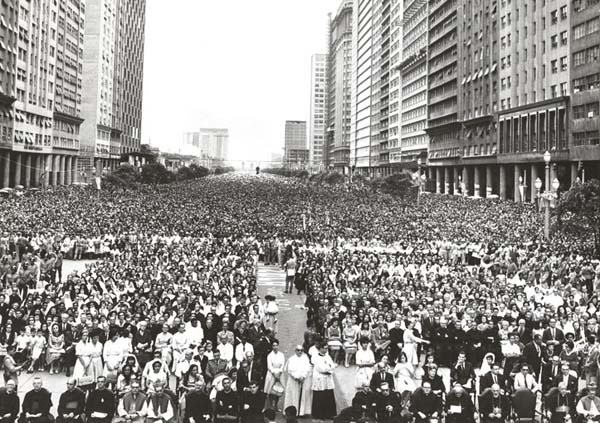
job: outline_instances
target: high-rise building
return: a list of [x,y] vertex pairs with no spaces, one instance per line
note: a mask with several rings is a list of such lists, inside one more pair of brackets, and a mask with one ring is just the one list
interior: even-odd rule
[[199,130],[200,146],[202,158],[209,167],[224,165],[229,158],[229,131],[225,128],[202,128]]
[[34,2],[5,1],[0,4],[0,72],[2,76],[0,83],[0,120],[1,134],[0,153],[2,157],[0,177],[3,187],[20,185],[29,186],[71,184],[77,177],[77,158],[80,141],[79,137],[82,90],[82,56],[85,15],[85,2],[78,0],[57,3],[49,0]]
[[325,160],[325,165],[345,172],[349,167],[350,152],[351,106],[352,41],[352,14],[353,0],[343,0],[335,16],[330,22],[328,54],[326,123],[327,128],[325,133],[327,148]]
[[114,167],[119,163],[122,153],[132,152],[139,149],[141,134],[142,86],[145,21],[145,0],[88,0],[86,4],[86,16],[83,70],[86,76],[83,86],[83,102],[82,113],[85,120],[81,127],[81,149],[80,160],[83,170],[88,170],[93,167],[98,171],[107,167]]
[[288,165],[295,164],[301,164],[304,166],[308,164],[308,150],[306,146],[306,121],[293,121],[289,120],[285,122],[284,160]]
[[323,54],[314,54],[311,58],[311,79],[310,102],[309,133],[309,165],[313,171],[319,171],[323,169],[323,153],[325,134],[325,126],[327,89],[326,84],[327,78],[327,55]]
[[427,76],[427,70],[428,66],[427,59],[429,11],[429,0],[412,0],[405,3],[403,14],[403,31],[402,60],[397,68],[401,78],[401,107],[402,115],[400,121],[400,149],[392,152],[390,158],[391,162],[399,162],[410,167],[414,167],[419,157],[426,157],[429,139],[425,131],[427,124],[427,93],[428,89]]
[[351,164],[360,172],[372,175],[379,174],[385,175],[391,172],[389,156],[391,149],[399,148],[400,79],[399,75],[394,69],[401,60],[402,4],[401,0],[354,0],[353,12],[352,54],[351,133]]
[[183,138],[182,143],[178,151],[179,154],[187,155],[191,155],[195,156],[199,158],[202,156],[201,143],[201,134],[198,132],[187,132],[183,134]]

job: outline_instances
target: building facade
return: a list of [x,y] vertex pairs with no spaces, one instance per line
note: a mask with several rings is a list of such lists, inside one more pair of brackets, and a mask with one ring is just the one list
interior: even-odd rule
[[311,58],[311,78],[310,101],[309,124],[309,167],[315,172],[323,170],[324,166],[323,157],[325,134],[326,104],[327,94],[327,67],[328,57],[324,54],[314,54]]
[[[297,157],[303,158],[305,153],[300,153],[298,152],[304,150],[308,151],[306,144],[306,121],[293,121],[289,120],[285,122],[284,160],[287,163],[293,160],[296,161]],[[308,164],[306,158],[304,164]]]
[[0,125],[2,129],[2,137],[0,141],[0,178],[2,187],[22,185],[26,187],[69,184],[77,179],[77,168],[81,122],[83,43],[86,10],[84,1],[56,2],[43,0],[36,2],[5,1],[0,4],[0,71],[3,76],[0,85]]
[[199,131],[200,145],[201,155],[204,165],[210,168],[212,167],[224,165],[229,159],[229,131],[225,128],[201,128]]
[[425,131],[427,126],[428,72],[427,50],[428,44],[429,4],[428,0],[412,0],[405,3],[403,12],[402,59],[397,68],[400,75],[401,98],[400,141],[400,149],[392,153],[391,161],[400,163],[402,167],[414,168],[419,157],[426,158],[429,141],[429,138]]
[[84,120],[81,129],[81,150],[80,154],[81,170],[87,173],[94,169],[97,173],[106,168],[113,168],[120,162],[122,154],[132,152],[139,148],[141,137],[142,80],[145,25],[145,0],[88,0],[86,4],[86,16],[83,69],[86,76],[83,86],[83,102],[82,113]]
[[327,87],[326,124],[326,143],[325,164],[327,168],[331,167],[345,173],[349,170],[350,162],[351,98],[352,48],[352,14],[353,0],[343,0],[335,16],[330,22],[328,54]]

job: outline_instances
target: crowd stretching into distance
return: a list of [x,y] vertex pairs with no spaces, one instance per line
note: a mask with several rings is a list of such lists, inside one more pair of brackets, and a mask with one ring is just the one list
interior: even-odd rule
[[[5,385],[0,391],[0,423],[166,422],[273,422],[281,410],[289,422],[301,417],[342,422],[503,422],[530,413],[553,422],[600,420],[600,398],[596,395],[600,345],[600,306],[596,295],[600,282],[600,263],[591,256],[591,239],[558,232],[550,243],[543,241],[541,217],[532,205],[424,194],[419,204],[354,186],[316,186],[280,177],[227,175],[119,193],[102,191],[99,196],[90,188],[63,188],[0,201],[0,347]],[[257,268],[278,265],[286,275],[286,294],[304,294],[308,328],[290,358],[280,352],[277,329],[286,323],[273,296],[258,297]],[[345,367],[354,368],[356,393],[349,408],[336,408],[336,372]],[[43,386],[47,374],[64,374],[65,391],[54,395]],[[63,274],[63,260],[93,259],[82,271]],[[35,373],[32,386],[19,385],[25,373]]]

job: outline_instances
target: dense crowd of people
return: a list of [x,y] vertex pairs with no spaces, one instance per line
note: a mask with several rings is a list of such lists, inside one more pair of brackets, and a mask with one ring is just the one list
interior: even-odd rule
[[[600,350],[600,309],[595,293],[600,282],[600,263],[592,259],[588,240],[557,232],[551,244],[542,240],[540,216],[532,205],[425,194],[418,205],[352,186],[312,186],[284,178],[232,175],[137,190],[123,194],[71,187],[9,199],[0,203],[0,346],[6,386],[0,390],[1,423],[24,422],[44,423],[54,418],[71,423],[84,421],[182,421],[193,423],[237,420],[258,423],[282,408],[290,421],[299,416],[346,421],[472,421],[479,413],[485,422],[503,422],[515,413],[520,403],[531,404],[529,394],[544,394],[545,413],[555,422],[600,414],[600,399],[595,396]],[[258,298],[257,267],[260,262],[280,266],[286,277],[285,293],[306,293],[307,329],[303,341],[287,359],[279,350],[277,301],[272,297]],[[337,410],[335,395],[337,366],[356,367],[356,395],[349,409]],[[65,374],[66,390],[60,397],[55,417],[51,415],[52,397],[42,385],[46,374]],[[22,372],[36,373],[32,388],[21,402],[16,393]],[[63,275],[63,259],[95,259],[82,271]]]

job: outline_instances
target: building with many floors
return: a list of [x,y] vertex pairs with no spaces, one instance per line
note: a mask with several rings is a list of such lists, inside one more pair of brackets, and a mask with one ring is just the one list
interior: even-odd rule
[[225,128],[200,128],[199,133],[201,155],[204,164],[208,167],[221,166],[225,164],[229,159],[229,130]]
[[326,143],[325,164],[327,168],[333,167],[339,171],[345,172],[349,171],[350,160],[351,99],[352,46],[352,16],[353,0],[343,0],[335,16],[330,22],[328,53],[326,122]]
[[145,0],[87,0],[86,5],[86,16],[83,69],[86,76],[83,87],[83,97],[81,135],[80,170],[88,172],[94,168],[97,172],[108,167],[113,169],[121,160],[122,154],[139,150],[141,137],[142,85],[145,24]]
[[[303,152],[304,150],[308,151],[306,144],[306,121],[297,121],[287,120],[285,124],[284,153],[284,161],[287,163],[291,161],[296,162],[300,159],[304,159],[305,157]],[[302,161],[306,163],[308,162],[308,153],[306,153],[306,159]]]
[[328,58],[326,54],[314,54],[311,58],[311,76],[310,99],[309,126],[309,137],[308,141],[309,149],[309,166],[314,171],[321,171],[324,167],[323,157],[325,134],[326,108],[327,92],[327,66]]
[[82,91],[84,28],[87,11],[85,1],[73,0],[59,2],[44,0],[33,2],[7,0],[0,3],[0,183],[2,187],[21,185],[27,187],[36,186],[70,184],[77,179],[77,167],[80,138]]

